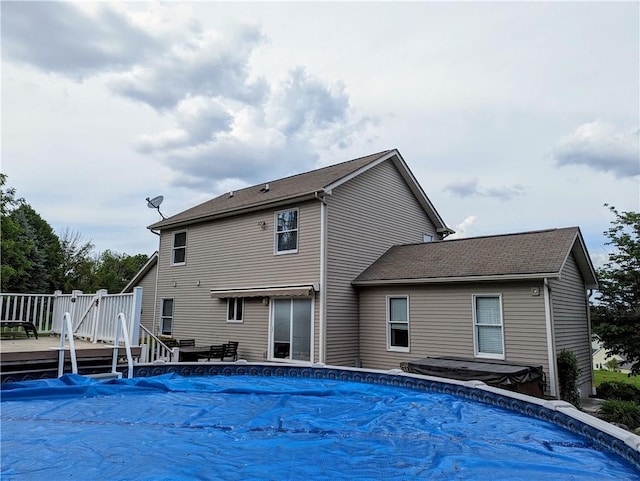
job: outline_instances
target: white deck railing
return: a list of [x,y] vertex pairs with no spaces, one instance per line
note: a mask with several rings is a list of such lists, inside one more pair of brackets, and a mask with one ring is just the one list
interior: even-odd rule
[[141,363],[168,362],[178,362],[179,358],[179,347],[172,348],[168,346],[143,325],[141,323],[140,328],[140,334],[139,339],[141,350],[139,361]]
[[128,335],[132,345],[139,345],[141,305],[142,306],[142,287],[136,287],[131,294],[109,294],[105,289],[92,294],[85,294],[80,291],[74,291],[69,294],[63,294],[59,291],[53,294],[22,294],[4,293],[0,294],[0,316],[2,321],[23,321],[32,322],[39,333],[62,335],[64,313],[68,313],[71,320],[73,335],[86,341],[114,343],[118,321],[118,313],[124,313],[129,322],[127,323]]
[[[118,317],[121,312],[129,322],[125,322],[130,346],[140,346],[141,350],[137,363],[179,362],[179,347],[170,347],[140,323],[143,289],[137,286],[131,294],[109,294],[105,289],[92,294],[85,294],[81,291],[74,291],[67,295],[58,291],[53,294],[18,294],[6,293],[0,294],[0,314],[2,320],[23,321],[33,322],[39,333],[63,335],[68,328],[65,313],[68,317],[71,327],[69,333],[77,338],[96,343],[101,342],[121,345],[124,341],[123,337],[116,338],[117,330],[123,328]],[[12,331],[18,328],[4,328]]]
[[[12,321],[29,322],[33,323],[38,332],[47,333],[51,331],[53,324],[53,316],[56,294],[30,294],[2,293],[0,296],[0,319],[4,321]],[[15,330],[20,330],[20,328],[12,328]]]

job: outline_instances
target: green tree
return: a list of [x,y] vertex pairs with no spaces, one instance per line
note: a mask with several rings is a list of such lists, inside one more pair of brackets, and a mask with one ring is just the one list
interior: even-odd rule
[[603,233],[609,240],[608,245],[614,246],[614,251],[610,253],[608,262],[598,271],[599,283],[599,293],[592,308],[593,331],[600,337],[604,348],[614,354],[620,355],[633,363],[632,370],[633,374],[640,374],[640,214],[635,212],[618,212],[614,206],[605,205],[615,217],[610,228]]
[[121,292],[127,284],[144,265],[148,259],[147,255],[139,254],[134,256],[130,256],[126,254],[120,254],[107,250],[98,257],[95,273],[95,283],[97,289],[106,289],[111,293]]
[[62,278],[62,292],[69,292],[75,289],[90,293],[94,288],[94,271],[96,266],[96,262],[91,255],[93,247],[92,241],[83,242],[80,232],[72,231],[67,228],[62,231],[60,237],[60,241],[62,252],[62,257],[60,267]]
[[17,237],[25,251],[27,262],[20,276],[16,276],[9,281],[8,290],[15,292],[52,292],[61,286],[61,279],[59,266],[62,258],[62,249],[58,238],[49,224],[27,203],[23,203],[9,215],[20,227],[20,232]]
[[27,255],[28,247],[21,242],[20,238],[23,234],[21,226],[11,217],[11,212],[24,203],[24,199],[17,199],[15,196],[15,188],[10,187],[6,187],[7,175],[0,173],[0,246],[1,252],[0,275],[0,281],[2,292],[8,292],[12,281],[23,274],[29,263]]

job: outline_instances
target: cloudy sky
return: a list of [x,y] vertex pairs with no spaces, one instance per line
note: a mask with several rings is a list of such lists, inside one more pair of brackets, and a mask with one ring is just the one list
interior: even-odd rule
[[609,249],[602,234],[613,218],[603,204],[608,203],[622,210],[640,210],[639,3],[310,3],[2,2],[2,172],[8,175],[8,183],[60,233],[67,228],[94,242],[96,250],[151,254],[157,247],[157,237],[145,228],[160,217],[146,206],[145,198],[163,194],[162,213],[172,215],[226,191],[397,147],[446,223],[463,237],[579,225],[597,265]]

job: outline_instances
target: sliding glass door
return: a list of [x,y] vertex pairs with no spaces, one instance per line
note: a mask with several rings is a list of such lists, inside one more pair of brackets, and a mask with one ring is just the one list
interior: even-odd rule
[[311,337],[312,303],[310,298],[290,299],[274,298],[272,302],[272,324],[273,339],[272,354],[274,358],[305,361],[311,361]]

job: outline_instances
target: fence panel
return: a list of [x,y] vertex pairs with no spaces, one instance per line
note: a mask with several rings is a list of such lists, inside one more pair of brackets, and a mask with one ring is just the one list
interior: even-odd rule
[[31,322],[35,325],[38,332],[46,333],[52,331],[54,316],[54,301],[55,295],[49,294],[25,294],[3,293],[0,296],[0,319],[6,321],[16,321]]
[[2,320],[31,321],[41,333],[61,334],[63,316],[66,311],[71,315],[73,335],[94,342],[114,342],[115,338],[118,314],[124,313],[128,321],[129,337],[133,345],[137,345],[139,340],[142,288],[135,288],[132,294],[110,294],[105,290],[101,290],[94,294],[85,294],[80,291],[74,291],[70,294],[63,294],[58,291],[52,295],[36,294],[16,294],[6,293],[0,294],[0,315]]

